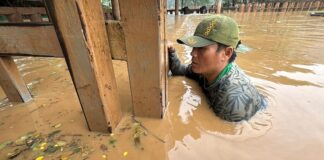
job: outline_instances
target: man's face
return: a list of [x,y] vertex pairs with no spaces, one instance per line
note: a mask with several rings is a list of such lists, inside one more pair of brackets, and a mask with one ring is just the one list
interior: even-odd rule
[[229,58],[227,54],[225,53],[227,49],[223,49],[218,52],[217,51],[218,45],[216,44],[198,48],[193,48],[192,53],[191,51],[192,59],[192,69],[194,73],[203,74],[211,74],[217,72],[226,66],[227,62]]

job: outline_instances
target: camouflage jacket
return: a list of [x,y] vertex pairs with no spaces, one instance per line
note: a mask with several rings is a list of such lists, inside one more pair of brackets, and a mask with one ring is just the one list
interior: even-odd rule
[[247,75],[234,63],[232,65],[230,71],[218,80],[210,85],[208,85],[207,80],[201,75],[192,72],[191,65],[185,65],[181,64],[176,54],[177,53],[170,53],[169,59],[170,69],[173,75],[183,75],[192,79],[198,81],[208,99],[210,107],[211,107],[217,116],[225,120],[235,122],[243,120],[247,120],[251,118],[257,111],[266,107],[267,105],[267,101],[264,96],[260,94],[256,88],[251,82]]

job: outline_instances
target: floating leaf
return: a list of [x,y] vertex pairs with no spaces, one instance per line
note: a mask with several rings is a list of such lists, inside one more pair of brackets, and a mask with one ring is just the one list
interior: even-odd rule
[[59,148],[59,147],[54,145],[50,145],[43,151],[46,153],[52,153],[56,152]]
[[0,144],[0,150],[1,150],[7,146],[8,145],[14,143],[11,141],[6,141]]
[[68,143],[64,141],[57,141],[56,144],[57,145],[61,147],[62,146],[64,146]]
[[107,151],[108,149],[108,147],[106,145],[102,144],[101,143],[100,148],[102,151]]
[[128,154],[128,152],[126,150],[124,153],[123,151],[123,155],[125,158]]
[[43,160],[44,158],[44,156],[40,156],[35,159],[36,160]]
[[27,149],[22,149],[16,148],[12,153],[8,153],[8,158],[11,159],[15,158],[16,157],[24,151]]
[[61,130],[54,130],[56,131],[52,131],[52,132],[48,134],[48,138],[50,138],[61,132]]
[[61,127],[61,125],[63,124],[59,123],[57,124],[52,127],[57,128]]

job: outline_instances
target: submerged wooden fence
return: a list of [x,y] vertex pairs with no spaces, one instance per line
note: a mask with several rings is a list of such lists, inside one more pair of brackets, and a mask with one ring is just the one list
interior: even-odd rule
[[11,56],[37,56],[65,58],[83,111],[90,130],[106,132],[110,131],[116,127],[122,116],[120,102],[112,65],[112,59],[127,61],[134,114],[138,116],[161,118],[167,105],[167,62],[165,28],[165,4],[164,0],[153,1],[149,0],[120,0],[118,10],[113,13],[118,14],[120,7],[120,21],[113,20],[105,21],[100,0],[45,0],[46,8],[36,7],[0,7],[0,15],[2,19],[0,26],[0,84],[10,101],[27,102],[32,98]]
[[[300,2],[295,1],[273,2],[269,2],[257,3],[259,2],[251,3],[246,3],[236,4],[235,6],[227,7],[223,7],[222,6],[221,11],[228,11],[228,10],[240,12],[276,12],[297,11],[303,11],[316,10],[320,10],[324,9],[324,1],[319,0],[315,1],[303,1],[305,2],[299,1]],[[199,7],[201,8],[192,9],[185,7],[179,10],[180,13],[184,14],[199,13],[201,14],[218,12],[219,8],[216,7],[218,6],[213,5],[209,7],[205,6]],[[175,11],[175,9],[169,9],[167,11],[169,14],[173,14]]]

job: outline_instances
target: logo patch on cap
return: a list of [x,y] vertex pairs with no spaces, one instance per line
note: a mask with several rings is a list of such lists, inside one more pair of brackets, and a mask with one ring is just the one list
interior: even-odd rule
[[216,19],[215,19],[211,21],[206,29],[205,33],[204,31],[204,36],[206,36],[207,37],[211,31],[215,28],[216,24]]
[[196,44],[197,42],[195,39],[191,38],[189,38],[188,41],[189,44],[192,45]]

